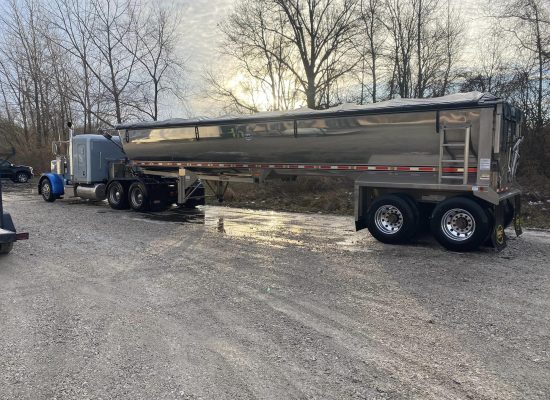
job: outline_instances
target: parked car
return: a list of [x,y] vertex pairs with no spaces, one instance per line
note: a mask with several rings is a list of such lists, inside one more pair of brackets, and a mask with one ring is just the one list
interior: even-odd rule
[[0,178],[5,179],[10,179],[15,182],[20,183],[25,183],[33,177],[33,168],[28,166],[19,165],[15,165],[8,161],[4,159],[0,159]]

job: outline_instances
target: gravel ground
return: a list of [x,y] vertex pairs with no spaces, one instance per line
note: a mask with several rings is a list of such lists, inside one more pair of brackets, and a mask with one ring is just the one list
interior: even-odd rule
[[6,197],[6,208],[11,212],[20,231],[30,231],[30,240],[16,243],[12,253],[0,258],[0,399],[289,399],[330,398],[403,399],[549,399],[550,387],[550,233],[529,230],[519,239],[510,240],[507,249],[497,254],[488,249],[476,253],[460,254],[446,252],[428,238],[411,245],[395,247],[377,243],[365,232],[353,233],[353,221],[350,217],[243,210],[210,206],[194,212],[177,210],[143,215],[128,211],[113,211],[106,206],[67,198],[48,205],[26,187],[10,185]]

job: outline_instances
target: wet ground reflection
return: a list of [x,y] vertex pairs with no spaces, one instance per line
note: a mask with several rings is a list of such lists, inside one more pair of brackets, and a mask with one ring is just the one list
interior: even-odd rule
[[[174,207],[162,212],[138,213],[130,210],[126,211],[112,210],[106,201],[93,201],[76,198],[66,194],[65,198],[57,201],[56,205],[62,203],[62,206],[78,206],[95,207],[98,213],[112,213],[120,217],[150,221],[156,223],[179,224],[183,225],[192,224],[203,224],[207,230],[229,237],[240,238],[261,242],[274,247],[301,247],[305,246],[313,250],[330,248],[337,250],[360,251],[371,251],[373,239],[366,230],[358,232],[354,231],[354,221],[352,216],[344,216],[282,212],[277,211],[244,209],[216,206],[205,206],[194,209],[190,209]],[[42,202],[42,198],[38,195],[35,183],[16,185],[8,183],[4,187],[4,198],[8,201],[19,201]]]
[[205,206],[195,209],[173,208],[164,212],[156,213],[135,214],[137,218],[161,222],[184,224],[203,224],[209,230],[233,237],[246,238],[267,243],[275,247],[300,246],[317,247],[331,245],[350,250],[366,250],[364,246],[372,238],[365,232],[355,232],[353,228],[353,218],[349,217],[314,214],[303,214],[261,210],[240,209],[217,206]]

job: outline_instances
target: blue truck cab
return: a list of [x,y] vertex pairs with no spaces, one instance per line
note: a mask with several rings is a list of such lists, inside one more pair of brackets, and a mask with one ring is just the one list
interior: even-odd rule
[[67,187],[72,187],[76,196],[101,200],[105,198],[105,189],[109,179],[109,170],[112,163],[126,158],[118,137],[111,137],[110,135],[86,134],[74,136],[71,132],[69,141],[63,142],[54,142],[53,149],[56,159],[51,161],[51,171],[41,175],[38,184],[38,191],[46,201],[51,202],[63,197]]

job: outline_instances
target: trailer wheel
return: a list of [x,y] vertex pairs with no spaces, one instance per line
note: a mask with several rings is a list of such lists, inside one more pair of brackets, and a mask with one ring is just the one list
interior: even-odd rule
[[367,227],[372,236],[384,243],[393,244],[406,242],[412,238],[416,232],[418,223],[417,213],[413,208],[409,200],[399,195],[386,195],[374,200],[367,213]]
[[124,185],[118,181],[113,181],[109,186],[107,190],[107,196],[108,202],[111,208],[119,210],[126,209],[128,208],[128,199]]
[[43,198],[46,202],[54,202],[56,199],[52,191],[52,186],[50,181],[48,178],[44,178],[46,179],[43,179],[40,185],[40,192]]
[[2,243],[4,244],[0,244],[0,254],[8,254],[13,248],[13,243]]
[[436,206],[431,216],[430,227],[433,235],[440,244],[447,249],[453,251],[471,251],[477,249],[486,239],[490,232],[491,219],[487,211],[476,201],[467,197],[458,196],[445,200]]
[[420,212],[418,204],[414,198],[408,194],[406,193],[395,193],[395,195],[400,197],[407,201],[413,212],[414,218],[415,223],[418,224],[420,220]]
[[141,212],[148,211],[150,207],[149,206],[150,204],[146,188],[144,184],[140,182],[134,182],[130,187],[128,193],[128,197],[131,208],[136,211]]

